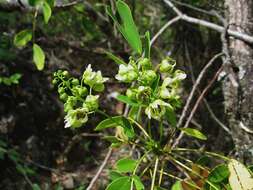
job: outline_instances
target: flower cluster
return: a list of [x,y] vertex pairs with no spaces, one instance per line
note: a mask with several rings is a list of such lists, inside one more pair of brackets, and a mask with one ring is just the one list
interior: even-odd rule
[[186,78],[186,75],[183,71],[175,69],[176,63],[174,60],[168,57],[161,62],[156,69],[153,68],[150,60],[146,58],[142,58],[135,62],[132,58],[127,65],[121,64],[119,68],[118,74],[116,75],[116,79],[123,82],[133,84],[126,92],[126,96],[133,101],[138,103],[145,107],[145,113],[149,119],[154,118],[152,119],[160,120],[165,113],[167,109],[173,109],[180,104],[179,98],[178,91],[179,86],[182,80]]
[[98,92],[102,92],[104,89],[104,83],[109,79],[103,77],[100,71],[96,72],[92,71],[91,65],[88,65],[82,76],[81,80],[76,79],[78,78],[71,77],[67,71],[58,70],[54,75],[53,84],[58,87],[58,91],[60,98],[64,103],[64,111],[66,112],[65,121],[65,128],[70,127],[76,128],[80,127],[88,121],[88,114],[90,114],[97,110],[99,106],[98,100],[100,95],[92,95],[92,91]]

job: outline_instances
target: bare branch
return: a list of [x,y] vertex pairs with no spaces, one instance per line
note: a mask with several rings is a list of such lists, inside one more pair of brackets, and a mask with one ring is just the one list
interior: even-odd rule
[[[177,15],[180,16],[181,20],[183,20],[189,23],[201,25],[206,27],[217,31],[218,32],[223,33],[224,31],[224,27],[221,26],[204,20],[192,17],[182,13],[179,9],[175,7],[175,6],[171,1],[167,0],[163,0],[168,6],[172,8]],[[247,34],[232,30],[229,29],[227,32],[228,35],[246,42],[252,44],[253,44],[253,37]]]

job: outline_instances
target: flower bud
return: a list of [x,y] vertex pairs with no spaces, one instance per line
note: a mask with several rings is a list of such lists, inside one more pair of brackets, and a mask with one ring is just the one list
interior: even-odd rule
[[59,95],[60,94],[63,94],[65,91],[66,90],[62,87],[61,86],[58,90]]
[[139,65],[141,66],[143,70],[148,70],[152,68],[152,66],[151,62],[148,58],[144,58],[139,61]]
[[140,86],[138,88],[136,98],[137,96],[137,101],[144,103],[148,103],[149,102],[152,91],[150,87]]
[[79,80],[77,79],[73,79],[71,82],[74,86],[79,85]]
[[85,100],[85,104],[89,111],[89,112],[94,111],[97,109],[98,109],[99,106],[98,101],[99,96],[97,94],[96,96],[92,95],[88,95]]
[[102,92],[103,91],[105,87],[104,84],[100,83],[99,84],[95,84],[93,87],[93,90],[97,92]]
[[176,64],[175,60],[172,59],[168,57],[168,58],[165,59],[161,62],[160,67],[161,68],[159,68],[162,73],[172,73],[173,70]]
[[78,89],[78,92],[81,97],[85,97],[88,93],[88,91],[86,87],[82,87]]
[[69,75],[68,71],[63,71],[62,73],[64,77],[68,77]]
[[127,97],[133,100],[136,100],[136,93],[137,95],[136,89],[127,89],[126,96],[127,94]]
[[58,79],[56,77],[54,80],[53,78],[52,84],[55,85],[58,83]]
[[68,97],[69,96],[65,93],[64,93],[60,95],[60,99],[63,101],[66,101]]
[[143,72],[142,72],[140,77],[139,79],[142,84],[146,85],[150,85],[154,82],[157,77],[156,73],[154,72],[156,71],[151,70],[147,70]]

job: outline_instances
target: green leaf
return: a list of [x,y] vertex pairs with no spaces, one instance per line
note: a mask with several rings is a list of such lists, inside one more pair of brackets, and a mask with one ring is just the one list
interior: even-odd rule
[[144,190],[145,188],[139,177],[136,175],[131,176],[133,177],[134,185],[135,183],[136,190]]
[[132,106],[129,112],[128,117],[133,119],[134,120],[138,120],[138,117],[139,109],[142,109],[136,106],[133,107]]
[[118,178],[110,183],[107,187],[106,190],[130,190],[131,188],[131,178],[127,176],[126,177],[122,177]]
[[127,65],[127,63],[125,62],[120,58],[107,51],[105,51],[105,54],[116,63],[119,65],[122,64]]
[[150,38],[150,34],[148,30],[145,34],[144,49],[144,54],[145,58],[146,58],[150,59],[150,51],[151,47]]
[[106,119],[99,123],[95,129],[95,131],[103,130],[103,129],[115,127],[120,126],[124,129],[124,132],[127,137],[132,138],[135,136],[135,133],[133,128],[130,122],[125,117],[121,116],[115,116],[117,117],[113,117]]
[[250,173],[246,167],[244,165],[237,161],[233,159],[231,159],[228,165],[229,171],[230,171],[229,182],[230,185],[232,190],[252,190],[253,188],[253,179]]
[[26,45],[28,42],[32,40],[32,31],[27,29],[28,30],[24,30],[15,35],[14,40],[14,45],[18,47],[22,47]]
[[52,12],[50,5],[45,1],[43,4],[43,10],[44,22],[47,24],[51,16]]
[[35,44],[33,46],[33,60],[38,70],[43,70],[45,63],[45,55],[43,51],[40,47],[39,45]]
[[125,37],[129,44],[137,53],[141,54],[142,52],[142,45],[138,30],[134,22],[131,11],[127,4],[120,0],[116,3],[117,10],[121,18],[123,30],[124,32],[123,36]]
[[193,137],[203,140],[207,140],[207,137],[202,133],[198,130],[197,129],[187,128],[178,128],[186,134]]
[[216,166],[210,173],[208,177],[208,180],[214,183],[218,183],[229,177],[229,171],[227,165],[223,164]]
[[135,102],[128,97],[123,95],[119,95],[115,98],[119,101],[122,102],[131,106],[136,106],[134,107],[139,106],[140,106],[140,104],[136,102]]
[[117,161],[116,166],[117,170],[122,173],[133,172],[137,164],[137,161],[132,159],[126,158],[122,158],[124,159],[119,159],[121,160]]
[[206,166],[211,163],[211,160],[208,156],[204,155],[205,156],[201,156],[196,162],[197,165]]
[[102,129],[110,128],[118,126],[121,126],[122,124],[122,116],[116,116],[114,117],[113,117],[106,119],[99,123],[95,129],[95,131],[104,130]]
[[123,175],[117,171],[113,170],[110,170],[109,172],[109,176],[112,181],[113,181],[121,177],[123,177]]
[[180,181],[176,181],[176,183],[172,186],[171,190],[183,190],[182,187],[181,182]]

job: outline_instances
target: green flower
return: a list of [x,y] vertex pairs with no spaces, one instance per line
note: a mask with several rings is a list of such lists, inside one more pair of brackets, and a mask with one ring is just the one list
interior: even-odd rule
[[82,78],[84,83],[88,85],[92,88],[94,89],[92,90],[99,91],[97,92],[103,91],[104,87],[104,84],[102,84],[108,80],[108,78],[103,77],[101,73],[101,71],[93,72],[90,63],[84,72]]
[[161,68],[159,68],[162,73],[172,73],[174,68],[176,64],[175,60],[172,59],[168,57],[168,58],[165,59],[161,62],[160,67]]
[[84,104],[84,108],[85,107],[90,111],[88,112],[96,111],[94,110],[98,109],[99,105],[98,100],[99,96],[97,95],[88,95],[85,100]]
[[118,73],[115,77],[117,80],[128,83],[131,82],[132,82],[138,78],[138,73],[137,73],[135,68],[131,64],[125,65],[121,64],[119,67],[119,69]]
[[150,99],[152,93],[152,89],[149,87],[143,86],[139,86],[137,90],[137,94],[136,96],[138,101],[144,103],[148,103]]
[[154,118],[152,119],[160,120],[162,116],[166,113],[166,107],[171,108],[169,109],[173,109],[173,107],[169,104],[159,99],[156,100],[150,104],[149,105],[145,110],[145,114],[147,115],[149,119]]
[[146,85],[150,85],[154,82],[157,77],[156,73],[154,72],[156,71],[151,70],[147,70],[143,72],[141,72],[141,75],[139,79],[142,84]]
[[174,80],[178,81],[182,81],[183,80],[187,77],[186,73],[180,70],[177,70],[175,71],[173,76]]
[[88,111],[87,108],[79,108],[75,110],[70,110],[67,114],[64,119],[65,119],[65,128],[71,127],[75,128],[79,128],[80,127],[88,121],[88,114],[87,116]]
[[152,65],[150,60],[148,58],[144,58],[139,61],[139,65],[141,66],[143,70],[147,70],[152,69]]
[[73,110],[77,103],[77,98],[74,96],[68,96],[68,98],[65,104],[64,105],[64,111],[66,112],[70,112],[68,111]]
[[133,100],[136,100],[137,90],[133,88],[129,88],[131,89],[127,89],[126,93],[127,97],[128,97]]

